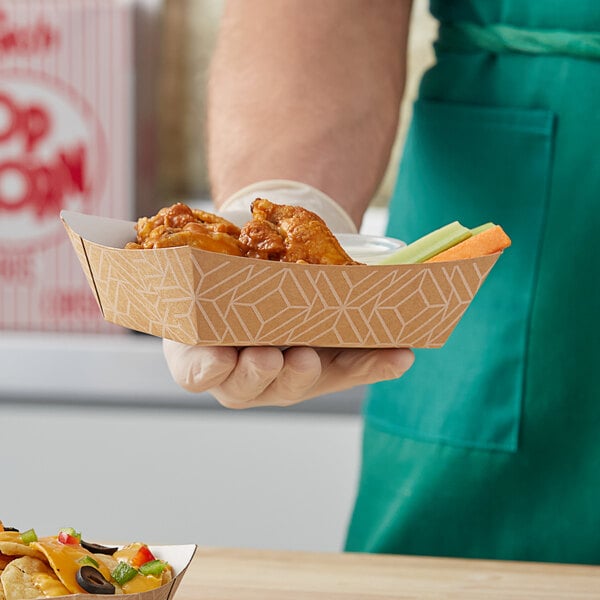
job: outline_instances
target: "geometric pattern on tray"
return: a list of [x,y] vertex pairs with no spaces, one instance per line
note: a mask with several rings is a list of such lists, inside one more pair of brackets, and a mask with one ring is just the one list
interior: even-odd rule
[[415,265],[374,266],[326,266],[281,263],[231,256],[185,247],[153,251],[127,251],[93,244],[68,231],[71,239],[106,319],[128,328],[190,344],[217,345],[245,345],[369,347],[441,347],[465,311],[498,258],[498,254],[469,260]]

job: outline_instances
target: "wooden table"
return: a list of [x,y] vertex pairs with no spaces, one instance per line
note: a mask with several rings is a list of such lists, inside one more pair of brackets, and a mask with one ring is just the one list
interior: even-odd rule
[[417,600],[527,599],[560,600],[600,599],[600,567],[546,564],[358,554],[315,553],[199,548],[174,598],[179,600],[360,600],[412,599]]

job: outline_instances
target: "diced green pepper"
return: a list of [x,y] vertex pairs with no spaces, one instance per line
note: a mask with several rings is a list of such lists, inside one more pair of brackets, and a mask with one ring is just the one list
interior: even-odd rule
[[123,585],[135,577],[138,573],[137,569],[136,569],[125,562],[124,561],[120,561],[111,574],[112,578],[120,585]]
[[25,531],[20,534],[21,540],[22,540],[24,544],[28,545],[33,542],[36,542],[38,539],[37,535],[34,529],[30,529],[26,531]]
[[166,563],[161,560],[154,560],[146,562],[146,563],[139,567],[139,572],[144,575],[152,575],[156,576],[161,575],[166,567]]
[[96,568],[99,568],[99,563],[93,558],[89,556],[85,556],[78,560],[79,564],[92,566]]

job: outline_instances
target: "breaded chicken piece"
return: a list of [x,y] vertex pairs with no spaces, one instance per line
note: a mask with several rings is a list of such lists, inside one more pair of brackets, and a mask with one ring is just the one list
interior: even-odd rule
[[239,239],[244,247],[246,256],[288,262],[297,262],[326,265],[359,265],[345,251],[325,223],[318,215],[299,206],[279,205],[258,197],[251,206],[253,220],[242,227]]
[[256,220],[252,220],[242,227],[240,234],[240,241],[247,257],[268,260],[281,261],[285,255],[286,249],[283,238],[279,232],[277,226],[268,221]]
[[258,197],[251,205],[252,219],[241,229],[220,216],[191,208],[181,203],[163,208],[154,216],[139,218],[136,226],[137,236],[136,241],[126,244],[125,249],[151,249],[175,247],[188,245],[200,249],[232,255],[276,261],[329,265],[351,265],[362,264],[353,261],[324,222],[318,215],[299,206],[279,205]]
[[238,240],[240,229],[232,223],[214,214],[191,208],[181,203],[177,203],[171,206],[163,208],[155,215],[149,218],[145,217],[139,219],[136,226],[137,236],[136,242],[127,243],[125,249],[140,249],[163,248],[187,245],[206,250],[239,256],[243,255],[242,246]]

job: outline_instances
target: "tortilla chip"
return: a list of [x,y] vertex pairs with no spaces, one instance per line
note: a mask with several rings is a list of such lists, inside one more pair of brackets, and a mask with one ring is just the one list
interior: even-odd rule
[[26,600],[38,598],[62,596],[70,593],[61,583],[47,564],[36,558],[26,556],[13,560],[0,575],[0,580],[4,592],[5,600]]
[[[95,554],[94,552],[93,557],[98,563],[108,570],[111,574],[117,566],[118,562],[112,555],[102,554]],[[123,590],[119,584],[111,578],[110,581],[115,587],[115,594],[122,594]]]
[[[60,542],[54,537],[43,537],[30,545],[44,554],[45,560],[50,566],[67,589],[72,593],[85,593],[85,590],[77,583],[77,575],[80,565],[80,560],[86,557],[93,557],[93,554],[79,545],[74,545],[64,544]],[[108,581],[110,577],[110,572],[101,562],[98,569]]]
[[95,552],[92,556],[99,564],[104,566],[110,574],[117,567],[118,563],[117,559],[115,559],[112,555],[102,554],[95,554]]
[[43,560],[44,558],[43,554],[38,550],[24,543],[21,538],[21,534],[19,532],[3,531],[0,534],[0,555],[6,555],[14,557],[27,556],[34,557]]

